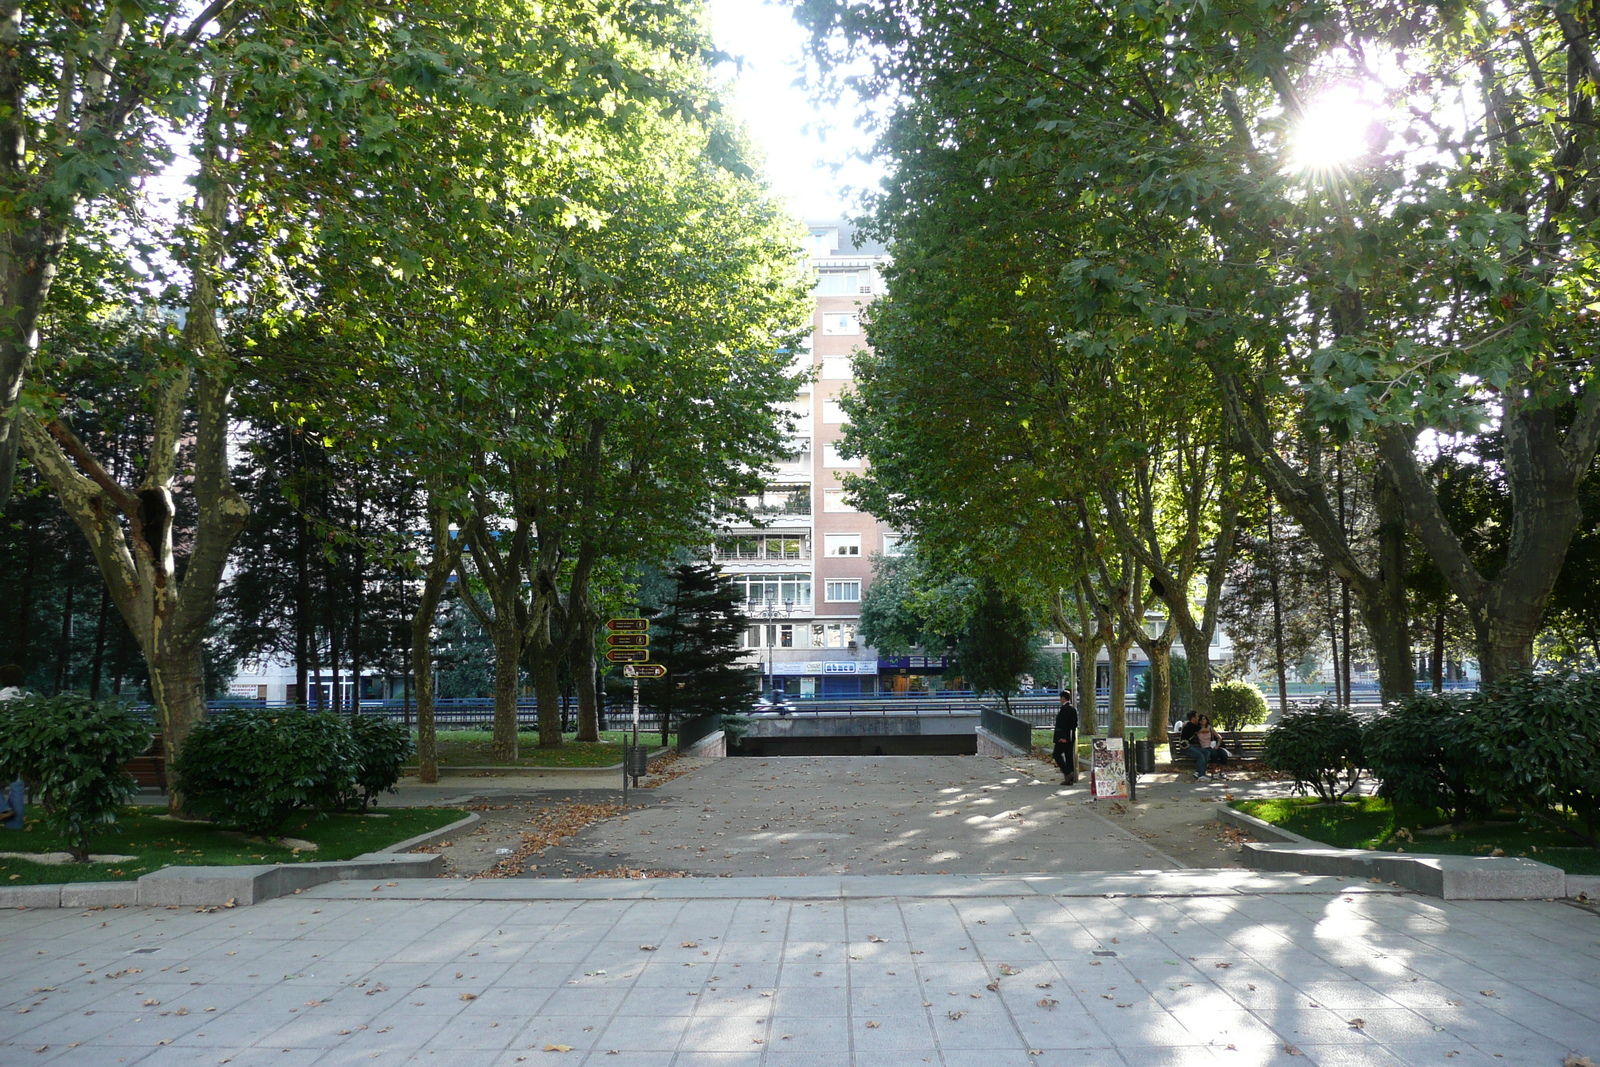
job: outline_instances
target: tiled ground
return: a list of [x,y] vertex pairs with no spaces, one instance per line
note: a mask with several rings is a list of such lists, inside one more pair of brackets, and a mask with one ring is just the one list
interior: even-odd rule
[[245,909],[0,912],[8,978],[0,987],[0,1064],[297,1065],[413,1064],[698,1067],[877,1067],[931,1064],[949,1067],[1379,1064],[1560,1065],[1569,1052],[1600,1057],[1600,916],[1559,903],[1448,903],[1321,880],[1233,873],[1209,894],[1204,871],[1153,877],[1151,885],[1195,895],[1106,896],[1125,890],[1093,875],[1028,884],[967,879],[829,879],[813,900],[781,895],[793,879],[656,883],[645,896],[637,883],[479,883],[478,899],[380,899],[410,886],[347,886]]

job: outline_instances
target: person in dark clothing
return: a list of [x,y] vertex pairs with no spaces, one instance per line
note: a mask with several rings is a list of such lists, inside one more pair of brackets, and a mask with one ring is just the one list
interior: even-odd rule
[[1063,689],[1061,693],[1061,703],[1054,725],[1052,758],[1063,774],[1065,785],[1075,784],[1077,777],[1076,733],[1079,723],[1078,712],[1073,704],[1071,691]]

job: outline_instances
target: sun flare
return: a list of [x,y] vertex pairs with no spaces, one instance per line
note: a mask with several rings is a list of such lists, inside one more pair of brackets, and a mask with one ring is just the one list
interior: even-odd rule
[[1378,120],[1376,108],[1353,86],[1347,84],[1332,87],[1321,94],[1307,107],[1300,122],[1291,134],[1289,163],[1293,170],[1304,172],[1327,172],[1344,168],[1374,149],[1374,127]]

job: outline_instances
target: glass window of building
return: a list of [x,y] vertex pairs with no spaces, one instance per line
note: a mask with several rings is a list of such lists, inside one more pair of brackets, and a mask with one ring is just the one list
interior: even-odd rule
[[859,557],[861,553],[861,534],[826,534],[824,538],[826,555],[832,557],[836,556]]
[[858,291],[860,280],[858,274],[854,272],[826,271],[819,274],[814,290],[815,295],[855,295]]
[[732,574],[729,578],[742,601],[748,604],[762,605],[770,603],[780,606],[788,605],[798,608],[809,608],[812,598],[811,577],[810,573],[773,573],[769,574]]
[[859,468],[862,464],[858,457],[847,458],[841,455],[839,445],[832,443],[823,445],[824,457],[824,466],[840,468]]
[[825,584],[825,600],[829,602],[859,602],[861,598],[861,583],[858,579],[847,581],[830,581]]

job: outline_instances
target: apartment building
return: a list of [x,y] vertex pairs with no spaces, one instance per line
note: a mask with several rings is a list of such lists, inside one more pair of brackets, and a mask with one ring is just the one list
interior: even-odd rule
[[851,353],[865,348],[861,313],[883,289],[881,269],[888,259],[886,248],[858,237],[846,223],[829,222],[810,225],[807,255],[816,275],[810,347],[796,356],[815,370],[815,379],[793,402],[798,424],[792,451],[761,496],[747,500],[759,522],[738,526],[719,539],[716,555],[726,571],[742,589],[753,621],[744,641],[750,663],[759,664],[768,694],[775,688],[792,697],[848,696],[924,687],[927,676],[942,673],[943,660],[919,657],[882,660],[859,639],[860,601],[871,582],[871,556],[895,553],[899,537],[887,525],[847,505],[840,475],[860,470],[862,461],[839,455],[845,420],[838,399],[852,381]]

